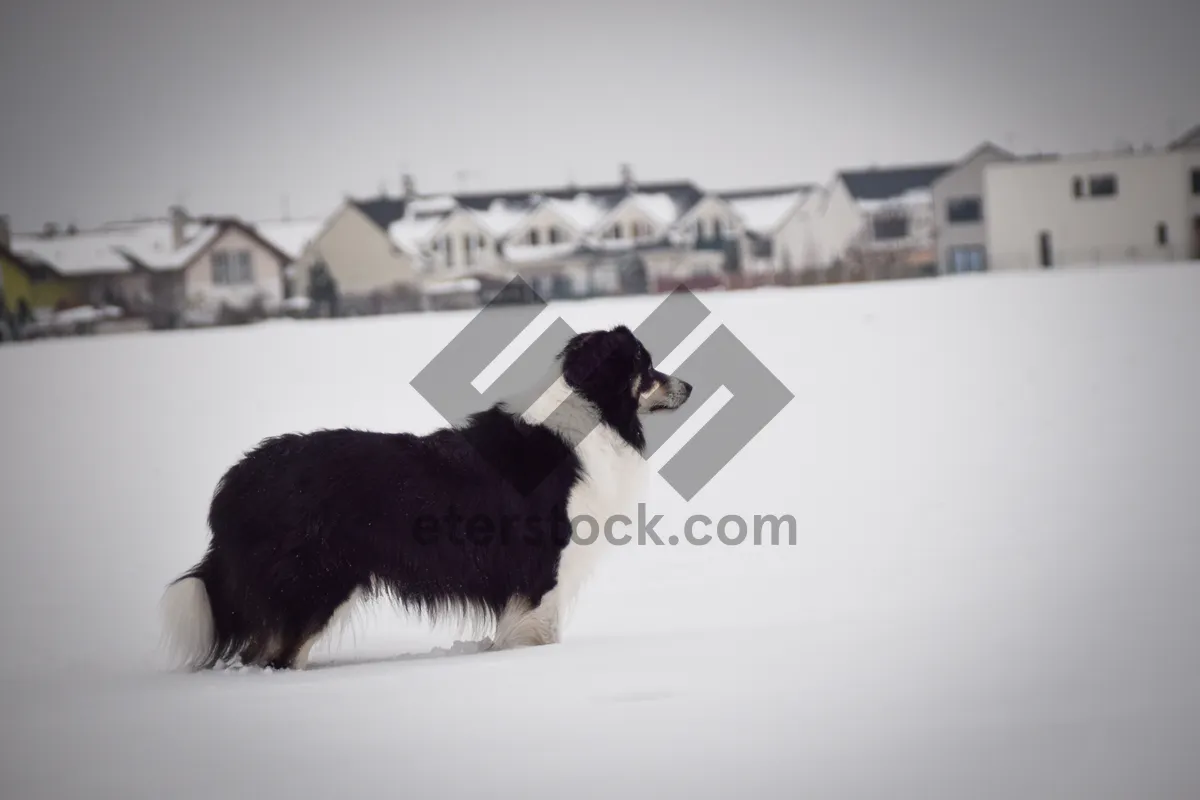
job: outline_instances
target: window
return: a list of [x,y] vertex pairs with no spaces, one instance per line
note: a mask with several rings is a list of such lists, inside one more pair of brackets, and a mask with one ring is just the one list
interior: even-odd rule
[[1118,191],[1116,175],[1109,174],[1107,175],[1098,175],[1090,176],[1088,182],[1089,196],[1094,197],[1108,197],[1115,196]]
[[948,252],[948,272],[956,273],[980,272],[986,270],[986,257],[984,248],[979,246],[951,247]]
[[752,255],[757,258],[772,258],[774,250],[773,245],[773,240],[766,238],[754,238],[751,245]]
[[549,230],[549,240],[551,244],[555,244],[560,243],[563,239],[562,232],[558,226],[552,226]]
[[1193,168],[1191,171],[1191,189],[1193,195],[1200,195],[1200,168]]
[[448,234],[444,236],[444,248],[446,260],[446,267],[454,267],[454,252],[453,243],[450,236]]
[[528,244],[536,246],[536,245],[540,244],[540,231],[535,228],[531,228],[528,233]]
[[950,198],[947,204],[947,222],[952,223],[967,223],[978,222],[982,220],[982,202],[980,197],[976,196]]
[[1073,196],[1078,199],[1089,198],[1100,198],[1113,197],[1118,194],[1118,181],[1115,173],[1089,175],[1086,180],[1081,177],[1074,177],[1072,183]]
[[909,234],[909,220],[907,216],[900,214],[882,214],[875,216],[872,220],[873,235],[876,241],[885,241],[903,239]]
[[212,269],[212,282],[217,285],[237,285],[253,283],[253,275],[250,251],[245,250],[239,251],[222,251],[214,252],[211,257]]
[[464,260],[467,267],[475,265],[476,256],[475,237],[471,235],[464,235],[462,241],[464,256]]
[[713,219],[713,239],[720,239],[724,237],[723,222],[719,219]]
[[1157,224],[1156,233],[1157,243],[1159,247],[1165,247],[1169,245],[1169,236],[1167,224],[1161,222]]

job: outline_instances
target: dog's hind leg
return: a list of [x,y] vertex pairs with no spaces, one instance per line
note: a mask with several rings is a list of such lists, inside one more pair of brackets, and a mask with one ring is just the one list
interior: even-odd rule
[[341,627],[348,621],[356,607],[364,600],[364,594],[360,588],[356,588],[338,605],[330,613],[317,613],[299,636],[288,637],[286,646],[280,650],[272,665],[277,668],[288,668],[298,670],[306,669],[309,663],[311,652],[315,645],[336,629]]

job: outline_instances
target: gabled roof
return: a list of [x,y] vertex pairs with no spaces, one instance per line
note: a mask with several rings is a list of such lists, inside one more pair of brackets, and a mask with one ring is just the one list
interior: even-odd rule
[[61,278],[62,276],[53,265],[27,254],[19,254],[0,243],[0,258],[8,261],[24,272],[30,277],[37,278]]
[[916,165],[892,168],[840,171],[837,176],[844,184],[851,195],[857,200],[887,200],[907,194],[915,190],[928,189],[937,178],[954,167],[955,163],[940,163],[938,164]]
[[790,189],[762,190],[730,193],[726,195],[729,204],[740,218],[747,232],[751,234],[770,235],[779,229],[792,215],[811,191],[808,187],[799,188],[794,187]]
[[985,152],[991,151],[1003,160],[1016,160],[1017,156],[1008,150],[997,145],[992,142],[986,140],[971,150],[954,164],[953,167],[958,167],[967,164]]
[[310,242],[318,236],[325,224],[324,219],[298,219],[296,220],[270,220],[254,222],[253,227],[262,238],[293,261],[301,257]]
[[727,201],[750,198],[755,198],[795,193],[807,194],[819,188],[813,184],[806,183],[754,188],[747,188],[715,192],[716,196]]
[[1198,124],[1173,141],[1167,148],[1171,150],[1176,150],[1193,147],[1200,147],[1200,124]]
[[406,205],[406,199],[381,196],[379,197],[361,200],[349,200],[350,204],[354,206],[377,226],[386,231],[391,224],[404,216]]
[[188,220],[183,227],[183,241],[180,247],[174,247],[171,221],[162,219],[109,223],[98,228],[51,236],[31,235],[14,237],[11,249],[26,260],[48,265],[64,277],[127,273],[137,267],[155,271],[172,271],[187,268],[227,230],[237,228],[285,261],[290,259],[286,254],[251,227],[233,217],[201,217]]
[[691,181],[661,181],[657,182],[638,183],[635,187],[627,187],[622,184],[608,184],[527,189],[459,194],[454,196],[461,205],[478,210],[485,210],[494,202],[498,200],[511,204],[527,204],[531,207],[544,198],[568,200],[587,194],[591,200],[607,209],[613,208],[629,194],[666,194],[680,207],[685,210],[695,204],[705,193]]

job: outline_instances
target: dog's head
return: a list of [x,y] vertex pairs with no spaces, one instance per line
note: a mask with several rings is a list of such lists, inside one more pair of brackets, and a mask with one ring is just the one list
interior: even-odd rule
[[634,434],[637,446],[641,447],[641,426],[636,415],[672,410],[682,405],[690,395],[692,387],[684,381],[656,370],[650,353],[626,326],[618,326],[610,330],[582,333],[571,338],[560,355],[563,377],[570,388],[597,408],[606,422],[624,433],[628,429]]

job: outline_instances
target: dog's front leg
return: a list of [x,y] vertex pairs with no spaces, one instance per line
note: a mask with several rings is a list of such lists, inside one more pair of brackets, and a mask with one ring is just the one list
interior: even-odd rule
[[553,590],[544,596],[536,607],[532,607],[527,598],[514,596],[507,605],[497,624],[495,635],[489,649],[494,650],[509,649],[558,643],[559,639],[559,619],[557,599]]

